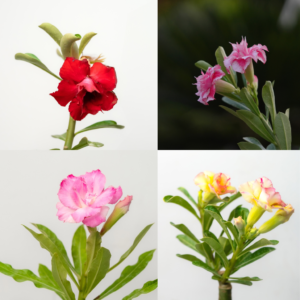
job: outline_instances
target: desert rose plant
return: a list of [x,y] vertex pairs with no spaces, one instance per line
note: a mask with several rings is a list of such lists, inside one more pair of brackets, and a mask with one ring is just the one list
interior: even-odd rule
[[[275,250],[273,246],[279,243],[275,240],[269,240],[263,237],[255,242],[257,238],[289,220],[294,211],[292,206],[283,202],[279,193],[274,188],[272,183],[268,178],[264,177],[240,185],[239,191],[230,185],[230,178],[222,173],[202,172],[195,177],[194,182],[200,188],[197,202],[193,199],[186,189],[180,187],[179,190],[186,196],[187,200],[179,196],[165,196],[164,201],[168,203],[174,203],[188,210],[199,222],[202,229],[203,238],[199,239],[183,224],[170,223],[184,234],[176,236],[180,242],[202,256],[202,259],[191,254],[177,254],[181,258],[190,261],[194,265],[204,269],[212,274],[212,279],[219,282],[219,300],[232,300],[232,282],[251,286],[253,281],[262,280],[257,277],[238,277],[234,274],[247,265],[254,262]],[[226,221],[221,214],[224,208],[240,197],[253,205],[250,211],[241,205],[232,210]],[[267,221],[258,227],[254,227],[264,213],[271,213],[276,209],[276,213]],[[219,235],[210,231],[213,221],[218,222],[221,231]],[[232,196],[220,197],[227,194]]]
[[[253,60],[255,63],[259,61],[265,64],[267,59],[266,55],[267,47],[260,44],[248,48],[247,40],[243,38],[240,44],[232,44],[233,50],[231,54],[227,56],[223,48],[219,47],[216,51],[216,55],[217,65],[212,66],[206,62],[201,60],[195,63],[197,67],[203,70],[201,75],[196,78],[196,82],[198,101],[207,106],[209,101],[215,100],[215,93],[222,95],[223,102],[238,110],[234,110],[226,106],[220,105],[223,109],[245,122],[254,132],[269,143],[266,149],[260,141],[253,137],[244,137],[244,142],[237,143],[241,150],[290,150],[292,141],[291,128],[289,118],[289,108],[284,113],[276,111],[276,107],[274,89],[274,82],[267,81],[262,89],[262,99],[264,103],[265,111],[261,112],[259,107],[258,78],[254,72]],[[238,78],[239,76],[241,84],[239,85]]]
[[[73,146],[73,141],[75,136],[87,131],[104,128],[114,128],[121,129],[125,127],[118,124],[114,121],[109,120],[105,121],[101,121],[75,132],[76,121],[81,121],[89,114],[95,115],[99,112],[108,111],[112,109],[118,100],[116,94],[112,91],[116,88],[117,80],[116,72],[114,68],[103,64],[104,59],[100,56],[94,57],[83,55],[83,51],[92,38],[97,34],[93,32],[88,33],[81,39],[81,35],[68,33],[64,35],[54,26],[48,23],[43,23],[39,27],[49,34],[52,39],[57,43],[60,49],[57,49],[57,53],[64,61],[60,70],[59,77],[48,69],[34,54],[28,53],[16,53],[15,59],[24,61],[34,65],[60,80],[57,91],[50,94],[57,102],[60,106],[65,106],[69,105],[68,109],[70,114],[68,127],[66,133],[51,136],[65,142],[63,150],[78,150],[88,146],[99,147],[105,146],[103,144],[89,141],[86,137],[82,138],[76,146]],[[81,40],[79,48],[75,42]],[[53,150],[61,150],[57,148]]]
[[[138,235],[131,246],[120,258],[117,263],[111,266],[111,252],[102,245],[105,241],[106,235],[111,228],[127,213],[132,200],[132,196],[127,196],[121,201],[122,191],[121,187],[116,188],[112,187],[104,188],[106,179],[99,169],[78,177],[70,175],[62,181],[58,192],[57,215],[60,221],[72,223],[82,223],[75,232],[72,242],[72,263],[63,244],[53,232],[45,226],[38,224],[32,224],[39,232],[24,226],[40,244],[43,249],[49,251],[52,259],[52,271],[40,263],[38,270],[39,276],[28,270],[21,270],[15,269],[10,265],[0,262],[0,272],[11,277],[18,282],[31,281],[38,288],[45,288],[54,292],[63,300],[75,300],[75,294],[68,279],[72,280],[78,291],[78,300],[90,299],[89,295],[99,284],[104,277],[122,263],[134,250],[153,224],[146,226]],[[137,276],[145,269],[152,258],[155,250],[151,250],[140,255],[136,264],[125,268],[117,279],[94,299],[103,299],[124,286]],[[129,300],[157,289],[157,279],[146,283],[138,289],[121,299]],[[116,205],[107,219],[109,209],[108,205]],[[96,228],[103,223],[101,231]],[[89,236],[85,235],[88,230]]]

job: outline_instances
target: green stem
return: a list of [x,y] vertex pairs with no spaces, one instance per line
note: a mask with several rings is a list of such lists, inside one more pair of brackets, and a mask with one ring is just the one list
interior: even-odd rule
[[75,135],[74,135],[76,123],[76,122],[70,115],[69,122],[69,123],[67,131],[65,143],[64,148],[64,150],[71,150],[72,148],[73,140]]
[[230,283],[228,282],[225,283],[219,282],[219,300],[230,300],[232,299],[232,295],[231,290],[232,292],[232,287]]
[[78,300],[85,300],[86,298],[84,296],[83,292],[80,291],[78,298]]

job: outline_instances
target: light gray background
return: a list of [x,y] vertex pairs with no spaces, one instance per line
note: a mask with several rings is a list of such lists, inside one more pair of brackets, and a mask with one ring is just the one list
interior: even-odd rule
[[[158,218],[159,230],[158,234],[159,248],[159,299],[166,300],[197,300],[201,299],[214,300],[218,298],[218,282],[211,279],[210,273],[193,265],[189,262],[175,256],[178,254],[196,254],[191,250],[182,244],[175,238],[181,232],[170,225],[170,221],[176,224],[184,223],[197,237],[201,238],[201,228],[198,221],[187,211],[177,205],[164,203],[162,198],[166,195],[183,195],[176,188],[185,187],[193,197],[197,197],[198,188],[194,185],[193,180],[196,175],[202,171],[222,172],[228,174],[232,179],[232,185],[238,188],[240,184],[264,176],[271,179],[275,188],[279,191],[284,201],[291,204],[295,209],[295,213],[288,222],[278,227],[274,230],[261,236],[268,239],[275,239],[281,242],[274,248],[278,249],[254,263],[245,267],[236,273],[236,277],[249,276],[257,276],[263,280],[259,282],[254,282],[252,287],[237,284],[233,284],[233,299],[242,299],[246,300],[263,299],[281,300],[285,299],[294,300],[299,299],[299,195],[299,151],[197,151],[160,151],[158,158],[159,184],[158,189],[159,193]],[[240,204],[250,209],[252,205],[240,198],[222,212],[224,219],[228,217],[230,211]],[[266,212],[257,224],[258,226],[270,218],[274,214]],[[214,223],[211,231],[220,234],[220,225]]]
[[[84,54],[96,56],[103,54],[106,59],[105,64],[115,67],[118,81],[115,91],[119,101],[111,111],[88,116],[83,120],[77,123],[77,129],[81,129],[94,123],[105,120],[113,120],[126,127],[122,130],[112,129],[101,129],[81,134],[74,140],[77,144],[82,137],[86,136],[92,141],[103,143],[106,150],[115,149],[156,150],[157,140],[157,1],[149,0],[89,0],[85,1],[79,0],[66,1],[56,0],[47,1],[31,0],[24,1],[16,0],[0,2],[1,17],[0,21],[2,46],[1,51],[2,62],[0,75],[1,87],[0,136],[0,150],[10,150],[62,148],[64,142],[51,138],[52,134],[63,134],[67,129],[69,114],[68,109],[57,104],[56,100],[48,94],[57,90],[59,81],[47,73],[30,64],[13,59],[16,53],[34,53],[53,73],[58,74],[63,62],[55,53],[58,45],[38,26],[45,22],[53,23],[62,33],[78,33],[82,36],[91,31],[97,33],[85,49]],[[91,146],[84,150],[97,150]]]
[[[107,181],[106,185],[121,186],[123,190],[123,196],[134,195],[129,212],[103,237],[103,246],[109,249],[112,255],[111,265],[116,263],[120,257],[132,244],[135,238],[144,227],[152,223],[156,223],[157,213],[157,174],[156,151],[104,151],[100,154],[92,153],[87,157],[83,152],[61,153],[46,151],[41,152],[35,151],[25,152],[12,151],[6,152],[2,150],[0,157],[0,165],[1,215],[0,220],[1,236],[0,261],[11,265],[16,269],[29,269],[37,274],[38,264],[42,263],[51,268],[51,258],[48,252],[41,248],[39,244],[21,224],[31,227],[30,223],[38,223],[46,226],[57,234],[58,238],[62,240],[70,256],[72,238],[75,231],[79,225],[60,222],[56,216],[57,211],[55,206],[58,201],[57,195],[61,180],[71,173],[77,176],[99,168],[106,175]],[[36,288],[31,282],[17,283],[11,278],[0,273],[1,299],[10,300],[56,300],[60,299],[54,292]],[[87,299],[93,299],[118,278],[125,267],[136,263],[139,255],[147,251],[157,248],[157,228],[154,224],[135,250],[121,265],[107,275],[97,288],[90,295]],[[108,296],[106,300],[119,300],[131,293],[134,289],[141,288],[146,281],[157,279],[157,253],[142,273],[125,286],[115,293]],[[140,296],[139,299],[148,300],[157,299],[157,290],[148,294]]]

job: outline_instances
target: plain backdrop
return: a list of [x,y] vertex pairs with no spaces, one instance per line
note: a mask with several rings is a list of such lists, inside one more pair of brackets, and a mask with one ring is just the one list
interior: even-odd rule
[[[158,234],[159,250],[159,299],[168,300],[205,300],[214,300],[218,298],[218,282],[211,279],[211,274],[203,269],[192,265],[192,263],[177,257],[176,254],[193,254],[197,256],[197,253],[181,244],[175,236],[182,233],[172,226],[170,222],[177,224],[185,224],[197,237],[201,239],[201,226],[194,216],[180,206],[163,202],[163,197],[167,195],[184,195],[176,188],[185,187],[195,199],[199,190],[193,182],[194,176],[203,171],[222,172],[229,175],[232,179],[232,185],[238,188],[240,184],[265,176],[272,180],[274,186],[286,203],[290,203],[295,208],[295,212],[288,222],[261,236],[263,238],[279,240],[279,244],[275,246],[276,250],[257,261],[243,268],[235,274],[236,277],[251,276],[257,276],[264,280],[254,283],[251,287],[233,283],[233,299],[251,300],[255,299],[290,300],[299,300],[299,294],[299,195],[299,152],[273,151],[187,151],[160,151],[158,158],[158,176],[159,180],[158,191],[158,218],[159,230]],[[222,216],[227,219],[230,211],[240,204],[250,209],[252,205],[240,198],[222,211]],[[270,218],[274,214],[266,212],[258,222],[258,226]],[[214,222],[211,231],[218,235],[221,231],[219,224]]]
[[[35,229],[30,223],[43,224],[53,231],[64,244],[69,255],[71,258],[71,244],[73,235],[79,224],[62,223],[56,216],[57,195],[61,181],[69,174],[78,176],[99,168],[106,176],[106,186],[121,186],[123,190],[123,198],[127,195],[134,195],[129,211],[103,238],[102,245],[110,250],[112,255],[111,265],[115,264],[124,253],[129,249],[135,238],[144,227],[152,223],[156,223],[157,213],[157,175],[156,153],[152,151],[104,151],[100,154],[92,153],[87,157],[83,152],[62,153],[41,151],[2,151],[0,157],[0,179],[1,201],[0,225],[1,231],[0,261],[11,265],[16,269],[29,269],[37,274],[38,264],[42,263],[51,268],[51,258],[48,252],[40,247],[39,243],[22,225]],[[11,278],[0,273],[1,299],[10,300],[57,300],[61,299],[53,292],[45,289],[38,289],[30,282],[18,283]],[[122,271],[126,266],[135,264],[142,253],[157,248],[157,228],[154,224],[136,248],[124,262],[106,276],[100,284],[90,295],[87,299],[93,299],[103,291],[119,277]],[[106,298],[108,300],[120,300],[134,290],[142,287],[144,283],[157,278],[157,254],[155,253],[153,259],[144,270],[128,284]],[[148,294],[139,296],[140,300],[152,300],[157,299],[157,290]]]
[[26,1],[12,0],[0,2],[0,23],[1,53],[2,61],[0,74],[1,90],[0,131],[0,149],[10,150],[62,148],[64,142],[51,138],[52,134],[63,134],[67,128],[69,115],[68,109],[57,104],[56,100],[49,94],[57,90],[59,81],[47,73],[32,65],[22,61],[16,61],[13,56],[17,53],[33,53],[53,72],[58,75],[63,62],[56,54],[57,45],[48,34],[38,27],[41,23],[48,22],[56,26],[63,34],[70,33],[84,35],[89,32],[97,33],[84,50],[85,55],[97,56],[102,53],[106,59],[104,63],[116,69],[118,81],[115,91],[119,101],[112,110],[94,115],[88,115],[84,120],[77,122],[76,129],[81,129],[94,123],[105,120],[113,120],[126,127],[122,130],[114,129],[103,129],[87,132],[76,137],[76,145],[82,137],[87,136],[91,141],[100,142],[105,145],[103,149],[132,149],[153,150],[157,148],[157,1],[151,0],[89,0],[83,1],[79,0],[65,1],[58,0],[46,1],[30,0]]

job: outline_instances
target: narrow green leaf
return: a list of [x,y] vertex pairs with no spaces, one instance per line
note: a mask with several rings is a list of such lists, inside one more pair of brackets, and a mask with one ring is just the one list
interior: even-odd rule
[[83,273],[83,268],[85,263],[87,259],[86,248],[86,240],[87,240],[86,236],[86,232],[83,224],[79,226],[75,233],[73,237],[72,244],[72,255],[74,263],[75,269],[76,270],[78,274],[82,275]]
[[202,250],[198,251],[200,250],[196,248],[196,244],[200,243],[200,241],[196,243],[194,240],[189,237],[185,235],[179,235],[175,237],[183,244],[191,249],[204,256],[205,258],[205,253],[203,252],[199,252]]
[[196,207],[198,207],[197,203],[194,199],[185,188],[181,187],[179,187],[178,190],[182,192],[192,203],[196,205]]
[[179,230],[192,239],[196,242],[198,243],[199,241],[191,231],[183,224],[179,224],[177,225],[171,222],[170,224]]
[[271,252],[275,250],[275,248],[269,247],[265,247],[258,250],[253,253],[248,252],[248,253],[244,255],[245,257],[246,258],[240,257],[243,258],[239,263],[237,260],[235,267],[234,271],[235,271],[261,258]]
[[232,249],[230,243],[228,239],[222,236],[220,236],[218,240],[219,240],[219,242],[221,245],[224,251],[224,252],[226,255],[227,257],[232,251]]
[[284,114],[280,111],[276,116],[275,118],[274,129],[279,141],[280,148],[283,150],[291,150],[291,141],[292,143],[291,128],[289,118]]
[[285,115],[289,118],[290,113],[290,109],[288,108],[285,113]]
[[210,64],[202,60],[201,60],[197,62],[196,61],[195,66],[205,71],[207,71],[208,68],[213,66],[210,65]]
[[45,288],[49,290],[53,291],[59,295],[60,297],[64,295],[61,289],[57,286],[56,281],[54,285],[54,283],[47,279],[44,276],[40,278],[31,271],[26,269],[22,270],[13,269],[11,265],[0,262],[0,272],[5,275],[8,276],[12,277],[15,281],[20,282],[30,281],[38,288]]
[[131,247],[122,255],[117,263],[108,270],[108,272],[109,272],[115,268],[125,260],[133,251],[137,246],[139,243],[143,238],[152,226],[154,224],[149,224],[151,225],[147,225],[138,235],[135,239]]
[[28,63],[32,64],[46,72],[58,79],[61,80],[62,80],[61,78],[50,71],[35,55],[28,53],[22,54],[24,53],[18,53],[15,55],[15,59],[18,60],[24,61]]
[[202,237],[209,237],[215,239],[218,243],[219,241],[215,235],[211,232],[207,230],[205,230],[203,234],[205,235]]
[[80,36],[69,33],[63,35],[60,42],[61,51],[64,58],[71,57],[75,57],[73,58],[78,59],[79,57],[79,52],[77,44],[76,46],[76,41],[80,40],[81,38]]
[[202,241],[207,243],[211,248],[215,250],[215,252],[219,255],[223,262],[225,267],[228,267],[229,265],[229,261],[228,261],[225,253],[220,243],[211,238],[206,237],[201,239]]
[[239,280],[252,281],[260,281],[263,280],[257,277],[229,277],[229,279]]
[[260,115],[260,111],[257,105],[254,100],[249,93],[247,88],[243,88],[240,92],[240,96],[243,103],[256,115]]
[[139,296],[143,294],[147,294],[153,291],[157,288],[158,284],[158,280],[157,279],[153,281],[149,281],[145,283],[141,289],[137,289],[135,290],[130,294],[122,299],[123,300],[131,300],[138,297]]
[[271,82],[269,81],[267,81],[263,87],[262,92],[262,97],[265,104],[269,111],[271,116],[271,120],[274,127],[274,122],[276,114],[276,110],[275,97],[273,87]]
[[247,110],[251,111],[250,110],[247,106],[242,103],[235,101],[227,97],[222,97],[222,101],[238,109],[243,110]]
[[260,147],[255,144],[250,143],[246,142],[242,142],[238,143],[238,145],[241,150],[262,150],[261,147]]
[[198,260],[192,262],[193,264],[194,265],[202,268],[212,273],[219,278],[221,277],[219,273],[212,268],[207,265],[207,264],[202,261],[198,259]]
[[272,143],[276,142],[275,141],[274,138],[267,130],[263,124],[261,119],[254,114],[252,112],[243,110],[240,110],[236,112],[237,116],[242,120],[256,133],[262,137],[266,140]]
[[45,31],[45,32],[49,34],[52,39],[60,46],[61,39],[63,35],[62,34],[55,26],[49,23],[42,23],[39,27]]
[[65,141],[66,139],[66,133],[59,135],[52,135],[53,138],[55,138]]
[[271,143],[271,144],[268,145],[266,149],[267,150],[277,150],[275,145]]
[[244,87],[248,88],[246,87],[248,86],[247,81],[244,74],[241,74]]
[[61,150],[58,148],[51,148],[53,149],[49,149],[52,150]]
[[104,144],[96,142],[92,142],[90,141],[85,137],[83,138],[82,138],[78,144],[71,149],[74,150],[79,150],[88,146],[97,147],[97,148],[105,146],[104,145]]
[[145,269],[150,261],[152,260],[155,249],[150,251],[146,252],[139,256],[138,262],[134,265],[130,266],[127,266],[122,272],[119,278],[111,285],[101,294],[97,297],[94,299],[103,299],[112,293],[118,290],[133,279]]
[[245,285],[252,286],[252,282],[251,281],[241,280],[227,280],[232,283],[236,283]]
[[108,121],[103,121],[95,123],[75,133],[75,135],[80,134],[80,133],[88,131],[93,130],[104,128],[111,128],[122,129],[125,127],[121,125],[118,125],[115,121],[107,120]]
[[239,243],[238,232],[236,228],[231,222],[225,221],[224,222],[225,224],[228,228],[232,234],[236,243],[238,244]]
[[109,250],[105,248],[102,247],[98,252],[95,258],[92,263],[91,268],[87,275],[87,280],[85,293],[86,297],[100,282],[106,275],[109,269],[111,255]]
[[190,212],[199,220],[201,220],[200,219],[193,207],[185,200],[182,198],[178,196],[165,196],[163,200],[167,203],[173,203],[179,205],[184,208]]
[[81,41],[79,48],[79,55],[81,55],[84,49],[90,41],[96,34],[97,33],[91,32],[89,33],[88,33],[85,35],[84,36]]
[[92,231],[87,239],[86,246],[86,253],[87,257],[86,262],[86,266],[85,271],[86,269],[86,274],[89,272],[93,261],[97,255],[98,251],[100,250],[101,238],[100,234],[97,230],[97,228],[93,228],[93,231]]
[[64,59],[59,49],[57,49],[56,52],[57,55],[64,60]]
[[262,238],[262,239],[258,241],[249,247],[247,248],[243,251],[241,253],[239,256],[241,256],[248,252],[258,248],[270,245],[277,245],[279,242],[275,240],[268,240],[264,238]]
[[200,259],[194,256],[189,254],[185,254],[183,255],[177,254],[176,256],[183,259],[187,260],[191,262],[196,261],[201,261]]
[[252,144],[254,144],[260,148],[261,150],[265,150],[265,149],[261,143],[260,142],[260,141],[255,138],[251,137],[244,137],[243,139],[248,142]]
[[242,196],[240,192],[238,192],[229,197],[229,201],[223,203],[218,207],[218,211],[220,212],[233,202],[237,199]]
[[203,242],[204,243],[199,242],[195,245],[196,247],[196,248],[200,254],[201,254],[206,258],[208,262],[212,262],[213,258],[213,253],[210,247],[207,243]]
[[238,118],[239,118],[239,117],[236,112],[236,111],[233,110],[225,106],[221,105],[219,105],[219,106],[234,116]]
[[52,257],[52,270],[53,276],[55,280],[63,292],[67,300],[75,300],[75,296],[72,290],[70,282],[66,279],[67,277],[67,272],[60,260],[59,256],[56,252]]

